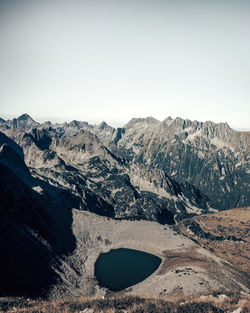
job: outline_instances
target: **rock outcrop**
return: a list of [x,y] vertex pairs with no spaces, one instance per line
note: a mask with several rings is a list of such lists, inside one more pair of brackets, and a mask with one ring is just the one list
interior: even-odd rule
[[0,124],[0,128],[3,129],[9,129],[18,128],[18,129],[26,131],[32,128],[39,125],[39,123],[33,120],[27,113],[23,114],[17,118],[13,118],[15,119],[4,121],[6,120],[1,119]]

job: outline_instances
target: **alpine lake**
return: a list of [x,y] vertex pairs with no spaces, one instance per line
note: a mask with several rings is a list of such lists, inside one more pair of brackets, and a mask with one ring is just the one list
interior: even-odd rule
[[114,292],[120,291],[136,284],[144,280],[152,274],[158,268],[161,263],[161,259],[154,255],[141,251],[123,248],[118,249],[114,249],[107,253],[102,253],[97,259],[95,265],[95,276],[98,282],[100,287],[105,287]]

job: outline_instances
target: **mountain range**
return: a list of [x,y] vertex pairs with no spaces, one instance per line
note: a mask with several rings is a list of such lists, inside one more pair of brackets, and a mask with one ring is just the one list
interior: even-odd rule
[[63,138],[71,137],[83,131],[93,133],[110,153],[129,164],[142,164],[148,168],[161,170],[178,183],[188,183],[196,188],[200,192],[207,197],[211,207],[218,210],[239,207],[250,204],[249,182],[250,178],[250,166],[249,158],[250,132],[242,132],[231,129],[227,123],[216,124],[212,122],[202,122],[186,120],[179,118],[173,119],[169,117],[161,122],[151,117],[145,118],[134,118],[121,128],[116,129],[103,122],[99,125],[91,125],[86,122],[74,121],[67,123],[55,123],[47,122],[40,124],[32,119],[28,114],[23,114],[19,118],[5,121],[1,118],[0,129],[22,146],[21,139],[17,139],[18,133],[29,132],[39,146],[42,139],[38,138],[51,135]]
[[[15,295],[46,294],[56,283],[64,290],[73,285],[76,289],[76,281],[80,279],[81,258],[70,258],[79,240],[79,230],[73,230],[75,221],[73,211],[86,211],[118,221],[125,220],[141,220],[152,221],[167,225],[173,225],[184,219],[220,210],[249,205],[250,200],[249,183],[249,132],[238,132],[231,129],[227,124],[203,123],[170,117],[161,122],[151,117],[145,118],[133,119],[123,127],[116,129],[103,122],[99,125],[91,125],[86,122],[74,121],[67,123],[38,123],[26,113],[19,117],[6,121],[0,118],[0,159],[1,175],[0,179],[1,227],[0,245],[6,252],[1,259],[0,274],[2,278],[0,293]],[[21,260],[16,265],[15,259]]]

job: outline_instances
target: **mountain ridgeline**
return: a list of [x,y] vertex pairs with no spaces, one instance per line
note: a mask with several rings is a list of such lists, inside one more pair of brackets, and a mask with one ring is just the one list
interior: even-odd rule
[[[174,224],[176,220],[211,210],[210,201],[193,186],[186,182],[179,183],[161,170],[152,168],[139,163],[132,163],[118,157],[105,147],[98,137],[88,130],[74,128],[70,125],[49,125],[32,128],[27,132],[16,128],[5,130],[6,135],[2,134],[2,142],[8,144],[8,141],[12,141],[12,146],[16,145],[21,149],[24,156],[24,160],[30,171],[32,177],[47,183],[55,188],[59,188],[64,190],[73,197],[79,199],[78,205],[74,208],[93,212],[97,214],[120,219],[142,219],[156,221],[165,224]],[[38,187],[40,194],[44,194],[42,186]],[[104,129],[97,127],[94,129]]]
[[187,181],[196,187],[212,201],[212,206],[218,210],[248,205],[250,201],[249,184],[250,179],[249,160],[250,133],[234,131],[225,123],[216,124],[211,122],[200,123],[196,121],[184,120],[180,118],[172,119],[170,117],[161,122],[152,118],[140,119],[133,119],[121,129],[119,131],[120,135],[118,141],[116,135],[106,143],[113,152],[122,157],[126,158],[132,162],[139,162],[154,168],[158,168],[164,171],[179,182]]
[[[65,176],[65,170],[72,176],[81,174],[86,185],[76,189],[81,194],[87,187],[107,204],[108,210],[112,216],[120,217],[131,216],[157,220],[156,215],[152,216],[145,203],[150,203],[148,197],[153,197],[159,209],[157,214],[165,208],[172,212],[177,219],[188,214],[196,214],[209,208],[221,210],[249,205],[250,201],[249,183],[250,179],[249,158],[250,132],[233,131],[226,123],[217,124],[210,122],[200,122],[168,117],[161,122],[151,117],[145,118],[134,118],[122,128],[115,129],[103,122],[99,125],[91,125],[86,122],[74,121],[67,123],[56,123],[46,122],[42,124],[37,123],[28,114],[24,114],[18,118],[7,121],[1,119],[0,128],[8,136],[23,148],[26,164],[34,170],[37,175],[46,175],[50,180],[56,171],[58,176]],[[68,183],[68,188],[75,182],[73,177]],[[60,171],[60,166],[66,169]],[[123,195],[121,199],[119,192]],[[126,201],[123,199],[126,194]]]

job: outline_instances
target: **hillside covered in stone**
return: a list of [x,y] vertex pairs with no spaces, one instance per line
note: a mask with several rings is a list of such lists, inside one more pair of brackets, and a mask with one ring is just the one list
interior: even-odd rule
[[[209,211],[210,207],[208,199],[189,183],[178,183],[163,171],[145,166],[138,163],[132,164],[117,157],[108,150],[95,135],[86,130],[82,130],[74,135],[62,135],[60,130],[49,125],[49,128],[33,128],[28,132],[13,130],[5,132],[23,149],[24,159],[31,172],[32,176],[57,188],[61,188],[80,200],[79,205],[74,208],[90,211],[102,215],[117,218],[122,218],[154,220],[162,223],[173,224],[175,220],[181,219],[187,216]],[[40,185],[35,188],[42,195],[44,190]]]

